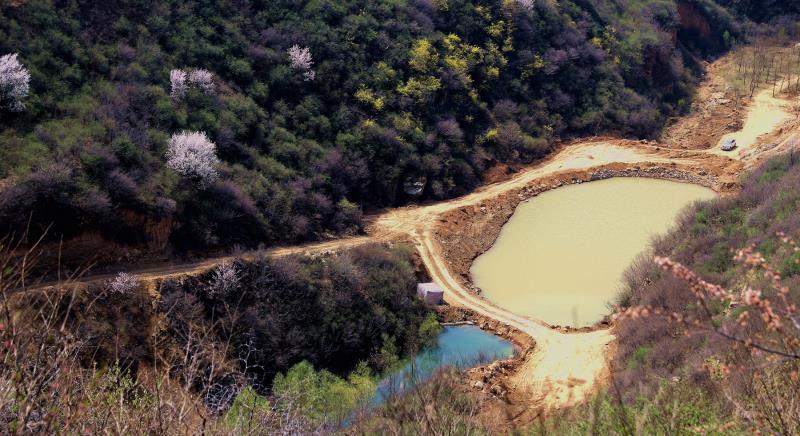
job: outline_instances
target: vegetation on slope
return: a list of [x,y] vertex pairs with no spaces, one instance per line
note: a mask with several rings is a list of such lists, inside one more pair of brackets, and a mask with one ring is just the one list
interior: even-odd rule
[[777,17],[795,15],[800,14],[800,4],[792,1],[772,0],[716,0],[716,2],[725,7],[740,15],[759,22],[765,22]]
[[[391,364],[392,356],[383,356],[380,350],[392,350],[391,355],[405,355],[418,349],[435,338],[423,338],[420,329],[429,313],[425,305],[415,294],[416,279],[408,250],[401,246],[388,251],[378,246],[363,246],[337,255],[320,258],[288,258],[268,259],[224,265],[204,276],[165,284],[160,289],[162,310],[168,314],[169,323],[165,338],[175,340],[186,337],[189,327],[206,324],[217,338],[213,342],[230,344],[232,356],[239,359],[260,384],[267,385],[276,373],[286,371],[294,364],[304,360],[338,374],[347,374],[360,361],[370,360],[374,368],[383,369]],[[220,273],[229,268],[235,269],[233,274]],[[179,341],[178,348],[185,345]]]
[[[129,245],[151,241],[166,227],[171,246],[182,249],[316,239],[330,232],[355,232],[360,228],[362,208],[393,205],[420,198],[439,199],[463,193],[478,185],[483,170],[495,162],[526,162],[543,157],[560,137],[610,131],[635,136],[655,135],[667,117],[687,109],[692,82],[673,40],[679,18],[673,1],[481,1],[447,0],[324,1],[92,2],[81,0],[22,0],[0,4],[0,55],[13,52],[31,74],[28,97],[0,95],[0,233],[39,234],[52,223],[51,239],[69,238],[92,230]],[[370,376],[431,339],[433,320],[412,294],[413,272],[407,253],[371,247],[345,255],[228,264],[200,278],[162,284],[157,302],[139,288],[136,277],[120,276],[106,289],[72,293],[15,294],[19,271],[2,267],[3,312],[0,378],[0,420],[12,431],[138,432],[237,431],[259,419],[254,431],[306,432],[319,428],[329,412],[337,418],[369,388]],[[744,424],[787,433],[797,429],[797,409],[787,399],[798,389],[796,363],[764,361],[708,331],[690,331],[687,339],[678,340],[685,328],[664,320],[625,320],[615,378],[620,394],[601,395],[584,427],[629,434],[634,414],[647,431],[739,430],[732,417],[757,417]],[[774,236],[776,230],[797,237],[797,170],[793,156],[758,172],[740,197],[700,209],[656,249],[732,289],[750,276],[730,260],[734,249],[753,243],[779,266],[794,293],[797,289],[797,256]],[[478,426],[456,417],[475,414],[475,404],[445,381],[415,390],[417,403],[391,402],[365,428],[414,432],[445,425],[471,432]],[[716,328],[735,322],[730,305],[700,312],[681,282],[649,265],[631,273],[633,287],[626,304],[655,306],[707,322]],[[719,38],[716,49],[725,49],[739,34],[725,8],[761,21],[794,9],[789,3],[766,12],[747,2],[695,0]],[[444,417],[418,425],[407,422],[437,402]],[[405,193],[406,184],[423,181],[421,197]],[[29,73],[17,70],[18,82]]]
[[[688,108],[692,80],[670,35],[679,25],[674,3],[666,0],[641,0],[633,2],[559,1],[384,0],[380,1],[129,1],[100,4],[82,0],[27,0],[0,5],[0,53],[15,53],[32,75],[24,112],[2,111],[0,123],[0,233],[21,233],[31,223],[31,234],[38,234],[52,222],[51,239],[67,239],[87,231],[99,231],[108,239],[130,244],[162,239],[165,227],[172,247],[186,249],[316,239],[330,232],[357,232],[363,208],[394,205],[419,198],[404,191],[405,184],[424,181],[423,198],[439,199],[465,193],[480,183],[482,172],[494,162],[530,161],[546,155],[554,141],[567,135],[588,135],[610,131],[639,136],[657,135],[665,119]],[[217,180],[206,184],[167,165],[171,135],[204,131],[218,155]]]
[[[189,429],[227,432],[225,425],[238,425],[238,417],[217,420],[238,395],[268,395],[270,425],[336,426],[375,389],[374,374],[393,368],[399,359],[436,340],[438,322],[414,291],[415,274],[409,250],[401,245],[390,249],[378,245],[312,258],[265,258],[226,264],[200,277],[164,282],[148,292],[136,276],[122,275],[104,286],[26,291],[20,289],[24,272],[4,248],[0,280],[0,345],[0,428],[48,433],[61,428],[77,432],[183,432]],[[270,426],[256,429],[269,434]]]
[[745,178],[743,191],[736,196],[701,204],[684,216],[676,230],[654,243],[655,255],[672,259],[668,262],[660,261],[664,269],[652,261],[652,254],[642,258],[629,270],[620,303],[630,311],[617,323],[618,351],[613,362],[613,380],[610,390],[560,424],[562,430],[594,430],[605,434],[656,433],[742,433],[758,430],[765,433],[796,434],[800,429],[800,409],[794,398],[800,389],[800,325],[796,307],[800,301],[800,250],[795,242],[800,236],[800,156],[797,152],[772,159]]

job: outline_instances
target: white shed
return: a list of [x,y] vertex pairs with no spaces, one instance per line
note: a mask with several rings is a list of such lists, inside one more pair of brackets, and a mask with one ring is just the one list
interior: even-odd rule
[[431,282],[429,283],[419,283],[417,286],[417,295],[424,300],[429,303],[434,304],[442,304],[443,302],[444,291],[438,284]]

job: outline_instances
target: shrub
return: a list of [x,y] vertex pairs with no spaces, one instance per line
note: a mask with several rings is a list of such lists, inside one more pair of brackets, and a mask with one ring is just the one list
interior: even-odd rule
[[446,369],[435,374],[428,382],[416,384],[407,394],[391,398],[372,415],[357,424],[358,431],[365,434],[458,434],[462,435],[489,434],[479,418],[479,413],[483,405],[478,399],[463,390],[461,376],[457,371]]
[[[365,407],[377,387],[366,364],[362,363],[350,374],[346,380],[338,377],[325,370],[317,371],[308,362],[304,361],[293,366],[285,375],[277,374],[273,386],[273,394],[278,398],[290,398],[303,416],[311,422],[316,423],[331,422],[338,425],[361,407]],[[277,407],[287,407],[287,405],[278,404]]]
[[212,282],[209,288],[209,296],[217,298],[225,298],[240,287],[239,270],[235,263],[229,262],[224,262],[217,266],[214,271]]
[[686,382],[674,383],[662,382],[653,394],[648,393],[637,396],[635,400],[624,405],[612,392],[602,392],[593,399],[571,411],[561,412],[534,426],[531,433],[536,434],[582,435],[589,434],[618,435],[641,434],[742,434],[743,428],[736,423],[728,420],[730,411],[711,398],[701,389]]

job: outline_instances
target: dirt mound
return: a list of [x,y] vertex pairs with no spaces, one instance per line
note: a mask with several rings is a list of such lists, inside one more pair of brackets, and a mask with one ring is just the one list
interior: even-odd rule
[[739,98],[723,76],[722,71],[729,67],[731,60],[727,58],[722,58],[714,63],[706,65],[706,75],[707,79],[702,82],[698,89],[689,114],[666,129],[661,139],[663,146],[677,149],[704,150],[716,147],[719,141],[724,135],[737,131],[742,127],[747,105],[750,101]]

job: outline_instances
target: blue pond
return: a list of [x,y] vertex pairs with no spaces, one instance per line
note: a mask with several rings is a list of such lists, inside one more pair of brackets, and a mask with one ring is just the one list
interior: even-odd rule
[[440,335],[436,347],[421,352],[403,368],[381,380],[375,395],[372,399],[369,406],[373,408],[378,406],[393,395],[401,393],[411,388],[417,383],[427,381],[437,369],[446,366],[451,366],[461,368],[467,368],[500,359],[511,357],[514,349],[511,343],[470,324],[461,326],[445,326]]

